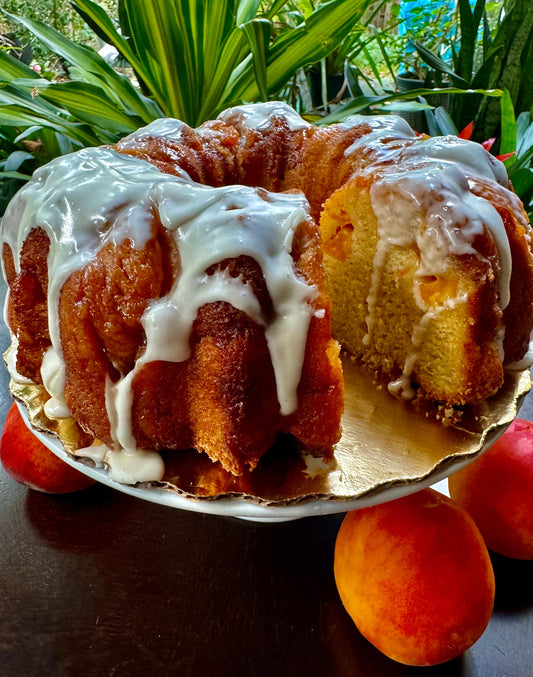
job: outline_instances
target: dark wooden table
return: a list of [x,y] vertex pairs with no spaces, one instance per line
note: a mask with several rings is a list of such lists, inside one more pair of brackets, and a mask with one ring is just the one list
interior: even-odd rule
[[[344,610],[337,595],[332,570],[334,542],[343,515],[305,519],[277,524],[259,524],[186,512],[141,501],[99,485],[79,493],[61,496],[44,495],[15,484],[0,468],[0,677],[196,675],[200,676],[332,676],[391,677],[412,675],[478,677],[531,677],[533,673],[533,562],[521,562],[493,556],[498,589],[494,615],[483,637],[463,657],[434,668],[409,668],[390,661],[363,639]],[[12,404],[7,388],[7,371],[0,370],[0,423]],[[521,415],[533,419],[533,397],[525,402]],[[6,331],[0,330],[1,348],[7,345]]]

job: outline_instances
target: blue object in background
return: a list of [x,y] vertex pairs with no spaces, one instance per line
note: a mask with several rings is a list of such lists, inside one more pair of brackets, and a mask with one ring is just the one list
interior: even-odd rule
[[398,28],[399,35],[413,32],[416,33],[423,29],[427,15],[424,15],[424,10],[431,8],[438,4],[439,8],[444,10],[441,15],[440,20],[441,25],[443,28],[445,23],[451,20],[456,8],[456,4],[455,0],[441,0],[437,3],[433,0],[401,0],[399,14],[399,16],[402,21]]
[[[414,39],[423,42],[422,38],[425,28],[429,21],[435,21],[438,17],[438,25],[431,26],[431,34],[437,37],[445,34],[447,24],[452,20],[456,5],[455,0],[440,0],[438,3],[433,0],[401,0],[399,14],[400,21],[398,28],[398,35],[405,35]],[[406,46],[406,53],[412,53],[415,51],[414,45],[409,41]],[[445,60],[450,51],[450,48],[440,51],[439,56]],[[440,11],[437,16],[435,10],[436,5]],[[429,15],[430,10],[433,10],[434,14]],[[426,46],[431,49],[431,45],[424,45]]]

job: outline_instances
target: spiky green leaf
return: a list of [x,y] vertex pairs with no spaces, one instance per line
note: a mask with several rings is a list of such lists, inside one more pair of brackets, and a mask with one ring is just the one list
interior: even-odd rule
[[93,74],[101,81],[101,85],[117,105],[128,107],[144,121],[149,122],[157,116],[157,112],[152,103],[140,96],[138,92],[128,78],[117,72],[110,66],[94,50],[76,43],[70,40],[54,29],[39,21],[13,15],[3,11],[11,20],[24,26],[29,30],[53,52],[81,70]]

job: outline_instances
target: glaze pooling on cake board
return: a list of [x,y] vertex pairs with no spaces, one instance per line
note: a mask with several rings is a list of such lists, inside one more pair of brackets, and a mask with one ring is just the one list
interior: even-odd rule
[[[208,461],[195,464],[195,472],[191,475],[191,455],[173,455],[173,467],[164,482],[131,486],[131,478],[112,479],[105,469],[107,447],[100,445],[82,449],[84,458],[80,460],[76,444],[69,446],[64,441],[74,441],[62,431],[57,431],[59,439],[49,436],[50,421],[42,415],[42,408],[14,383],[13,393],[28,403],[28,408],[19,404],[24,420],[30,414],[32,428],[49,448],[61,458],[94,479],[135,497],[175,508],[262,521],[276,521],[343,512],[397,498],[435,483],[469,462],[491,444],[514,418],[521,400],[531,387],[529,372],[513,375],[488,408],[484,407],[477,412],[483,421],[482,429],[472,421],[462,429],[442,425],[416,415],[412,408],[376,388],[366,373],[350,361],[345,360],[347,410],[343,419],[343,436],[337,446],[334,462],[320,468],[314,458],[295,459],[294,450],[287,450],[288,462],[280,453],[273,459],[267,455],[267,464],[260,463],[250,476],[235,477]],[[54,425],[66,425],[68,419],[54,419]],[[247,479],[251,477],[255,480],[252,487]],[[196,461],[203,461],[203,455],[197,455]]]
[[[389,380],[389,390],[409,399],[418,395],[411,383],[428,328],[444,314],[468,303],[468,295],[461,289],[431,304],[421,290],[425,278],[446,273],[450,261],[470,257],[491,266],[476,242],[489,236],[497,263],[498,313],[503,313],[509,302],[512,269],[510,244],[501,214],[480,191],[478,183],[502,194],[505,203],[512,205],[524,239],[531,244],[530,228],[501,165],[478,145],[451,138],[437,139],[419,138],[401,118],[356,116],[330,129],[317,129],[279,101],[233,108],[194,131],[178,120],[159,120],[125,138],[116,148],[87,149],[60,159],[41,169],[11,204],[5,216],[2,239],[12,250],[17,273],[22,244],[35,225],[44,229],[50,238],[48,311],[52,344],[43,357],[42,379],[52,399],[46,405],[50,414],[66,413],[63,394],[65,378],[57,308],[63,283],[111,242],[115,247],[130,239],[139,250],[150,241],[154,214],[175,240],[182,270],[169,293],[150,301],[141,319],[146,342],[129,373],[106,379],[105,398],[113,443],[111,450],[88,448],[87,455],[110,465],[115,477],[127,483],[161,478],[163,470],[159,455],[137,444],[131,418],[134,405],[133,383],[145,366],[157,362],[187,362],[190,352],[188,340],[200,307],[223,302],[242,312],[264,331],[275,376],[277,400],[282,416],[289,417],[299,408],[298,391],[310,325],[328,318],[326,306],[317,306],[318,289],[295,271],[291,253],[296,229],[325,203],[324,214],[328,214],[330,191],[343,190],[355,178],[367,191],[377,223],[378,240],[372,263],[371,282],[363,300],[365,308],[363,345],[371,346],[379,319],[377,308],[386,261],[392,250],[404,248],[419,252],[411,287],[418,316],[410,331],[410,347],[395,378]],[[304,155],[312,144],[337,139],[340,149],[339,164],[345,163],[345,173],[307,202],[302,192],[279,193],[244,186],[220,185],[224,176],[247,183],[255,170],[244,151],[272,138],[283,140],[277,151],[287,156],[270,158],[281,174],[266,177],[276,190],[314,191],[313,160]],[[220,269],[206,275],[208,267],[241,256],[248,256],[259,264],[274,307],[273,319],[266,317],[250,285]],[[217,187],[197,183],[186,170],[204,173]],[[496,335],[497,350],[503,355],[504,323]],[[300,156],[312,176],[298,176]],[[16,362],[10,360],[13,378],[17,379]]]

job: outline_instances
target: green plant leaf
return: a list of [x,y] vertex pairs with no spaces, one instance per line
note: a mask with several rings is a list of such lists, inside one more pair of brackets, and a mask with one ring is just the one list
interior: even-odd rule
[[375,32],[375,38],[379,47],[382,56],[386,64],[388,72],[391,76],[394,75],[394,68],[388,54],[380,34]]
[[14,171],[0,171],[0,181],[3,179],[15,179],[27,181],[32,177],[29,175]]
[[448,64],[421,44],[417,42],[413,42],[414,46],[421,57],[430,67],[449,76],[456,87],[468,88],[468,82],[456,74]]
[[271,25],[269,21],[261,19],[259,20],[253,20],[243,24],[242,28],[247,38],[253,57],[253,67],[257,84],[259,89],[261,100],[268,101],[267,74],[267,69],[270,33]]
[[503,45],[499,45],[497,49],[493,49],[491,55],[482,64],[472,79],[471,83],[473,87],[489,87],[491,81],[494,68],[494,62],[500,56],[499,52],[503,52]]
[[[0,105],[19,105],[29,110],[36,114],[59,120],[61,116],[67,116],[66,111],[60,109],[45,100],[39,99],[32,95],[32,85],[28,88],[18,87],[12,84],[4,84],[0,86]],[[34,83],[31,79],[29,82]]]
[[62,117],[63,113],[60,109],[39,97],[33,97],[22,90],[9,86],[0,88],[0,124],[18,128],[36,125],[50,128],[71,138],[80,145],[95,145],[112,140],[107,132],[100,130],[100,136],[96,131]]
[[521,146],[521,152],[517,156],[515,161],[509,168],[509,174],[510,178],[514,181],[513,177],[520,171],[525,168],[528,168],[533,160],[533,145],[527,147]]
[[245,58],[246,52],[246,40],[244,32],[241,28],[235,28],[224,42],[216,68],[212,75],[210,82],[206,83],[206,87],[199,112],[195,120],[201,122],[211,117],[222,108],[219,104],[222,98],[223,93],[232,74],[237,65]]
[[520,159],[526,153],[529,148],[533,147],[533,123],[531,119],[531,114],[528,112],[523,112],[518,117],[516,122],[517,126],[517,158]]
[[485,4],[485,0],[477,0],[473,11],[469,0],[458,0],[458,7],[460,19],[460,31],[461,39],[458,57],[457,76],[468,82],[471,82],[474,66],[475,50],[479,25],[483,12]]
[[109,44],[113,45],[119,52],[140,74],[143,78],[142,67],[142,63],[138,61],[135,54],[131,49],[129,43],[119,32],[116,28],[114,23],[103,7],[90,0],[76,0],[70,3],[78,13],[91,28],[105,41]]
[[166,115],[179,118],[187,122],[193,119],[193,112],[199,96],[195,86],[195,79],[199,74],[201,64],[197,62],[195,43],[197,28],[196,15],[192,6],[195,2],[167,2],[163,0],[153,0],[149,2],[134,0],[123,0],[123,5],[127,18],[133,48],[140,62],[144,65],[145,73],[144,82]]
[[143,98],[126,77],[118,73],[110,66],[94,50],[77,44],[65,37],[60,33],[42,22],[12,15],[4,11],[5,15],[13,21],[24,26],[29,30],[52,51],[80,69],[96,76],[101,80],[101,85],[112,99],[120,106],[127,106],[146,122],[150,122],[156,117],[153,105],[147,105],[147,101]]
[[[530,0],[514,0],[506,9],[505,13],[492,42],[485,56],[485,61],[473,81],[478,86],[480,72],[484,77],[488,87],[496,87],[509,90],[513,104],[517,102],[523,76],[522,71],[522,64],[530,51],[533,38],[533,14]],[[496,135],[501,121],[501,114],[500,107],[493,101],[481,100],[476,116],[476,133],[481,139]],[[524,78],[532,76],[528,73]]]
[[391,113],[424,111],[434,109],[431,105],[424,101],[416,101],[394,100],[392,101],[386,101],[380,105],[374,104],[373,110],[379,110],[380,112]]
[[9,155],[4,162],[3,165],[4,172],[15,172],[25,161],[34,159],[33,155],[25,151],[20,150],[16,150]]
[[[253,20],[257,15],[261,3],[260,0],[241,0],[236,4],[238,4],[236,16],[236,25],[240,25]],[[282,1],[277,3],[279,6],[283,6],[287,0],[280,0]],[[271,12],[277,12],[276,6],[275,8],[271,8]]]
[[[124,113],[115,106],[113,102],[102,89],[85,82],[75,80],[57,83],[51,83],[47,81],[42,81],[34,85],[34,91],[49,102],[66,110],[75,118],[92,126],[101,128],[112,133],[128,134],[141,126],[142,122]],[[13,84],[17,84],[16,80]]]
[[499,153],[504,154],[516,151],[517,145],[517,128],[513,104],[509,92],[506,88],[500,101],[501,111],[501,127]]
[[512,183],[514,191],[523,200],[522,196],[533,190],[533,168],[529,167],[523,167],[516,171],[512,171],[512,168],[509,169],[509,177]]
[[39,75],[29,67],[17,59],[12,56],[7,52],[0,49],[0,82],[10,82],[16,78],[29,78],[40,79]]
[[61,133],[67,134],[76,141],[79,141],[78,145],[97,145],[99,140],[93,136],[83,132],[81,128],[71,125],[62,121],[57,123],[51,120],[32,113],[21,107],[12,105],[4,106],[0,105],[0,126],[5,126],[19,128],[26,126],[47,127]]
[[[205,5],[202,30],[201,57],[203,64],[203,80],[199,85],[202,90],[202,100],[212,83],[228,68],[230,73],[239,58],[244,58],[247,42],[239,27],[243,23],[254,20],[259,3],[253,2],[238,3],[236,16],[232,1],[226,0]],[[228,63],[221,64],[222,59],[229,59]],[[224,85],[228,76],[224,75]]]
[[377,96],[362,96],[356,97],[347,103],[342,105],[332,113],[324,117],[317,121],[319,125],[345,121],[351,115],[371,110],[376,106],[381,106],[389,101],[394,101],[399,99],[412,100],[416,99],[421,96],[426,96],[438,94],[457,94],[464,95],[481,94],[492,97],[502,97],[502,90],[467,90],[449,87],[451,88],[433,89],[418,89],[407,92],[402,92]]
[[[270,47],[267,71],[267,78],[269,95],[276,94],[298,69],[307,65],[318,62],[334,49],[357,23],[367,8],[371,4],[371,0],[335,0],[318,6],[302,25],[281,34]],[[247,58],[232,74],[219,106],[219,110],[240,101],[252,101],[257,99],[260,94],[251,63],[251,57]]]
[[453,135],[457,135],[458,131],[448,111],[442,107],[438,107],[433,111],[426,112],[426,118],[430,136]]

